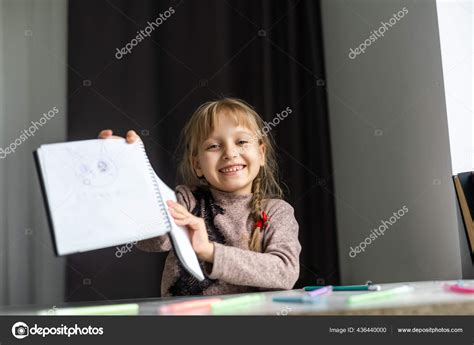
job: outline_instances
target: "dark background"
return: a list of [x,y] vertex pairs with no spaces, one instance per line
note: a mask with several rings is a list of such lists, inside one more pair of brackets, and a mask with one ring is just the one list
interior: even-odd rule
[[[282,181],[287,185],[285,198],[295,209],[295,214],[300,226],[300,241],[302,245],[300,278],[295,287],[312,284],[337,284],[339,280],[335,225],[332,175],[319,1],[238,1],[184,0],[180,1],[70,0],[68,24],[68,140],[95,138],[101,129],[110,128],[120,136],[132,128],[140,134],[156,172],[170,185],[176,185],[176,148],[180,131],[194,110],[204,102],[226,96],[238,97],[253,105],[265,121],[269,121],[288,106],[294,111],[270,132],[276,140]],[[161,274],[167,253],[145,253],[135,249],[119,258],[115,257],[116,248],[69,256],[67,267],[67,288],[65,301],[86,301],[160,296]],[[121,48],[171,5],[176,12],[119,61],[115,56],[116,48]]]

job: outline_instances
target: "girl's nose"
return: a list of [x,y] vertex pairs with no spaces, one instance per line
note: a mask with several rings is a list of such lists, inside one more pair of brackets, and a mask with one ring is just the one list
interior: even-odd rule
[[224,153],[223,157],[225,161],[226,160],[232,159],[238,157],[239,153],[237,149],[238,148],[232,147],[228,147],[224,152]]

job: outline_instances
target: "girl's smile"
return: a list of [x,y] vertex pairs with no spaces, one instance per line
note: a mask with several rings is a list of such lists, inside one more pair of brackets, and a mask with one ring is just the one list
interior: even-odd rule
[[245,169],[246,165],[238,164],[230,164],[232,165],[227,165],[219,170],[219,171],[227,176],[232,176],[236,175],[244,169]]

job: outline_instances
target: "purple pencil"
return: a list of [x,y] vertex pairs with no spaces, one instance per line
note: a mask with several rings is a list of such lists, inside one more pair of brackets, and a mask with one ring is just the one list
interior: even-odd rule
[[333,289],[333,287],[329,285],[309,292],[309,294],[311,297],[320,296],[322,295],[331,293]]

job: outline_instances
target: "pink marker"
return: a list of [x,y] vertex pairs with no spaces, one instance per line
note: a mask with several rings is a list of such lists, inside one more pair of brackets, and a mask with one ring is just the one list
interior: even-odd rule
[[160,313],[173,313],[188,312],[192,309],[200,309],[209,308],[213,303],[218,302],[222,300],[221,298],[208,298],[204,299],[195,299],[187,301],[164,305],[159,308]]
[[329,294],[332,292],[333,288],[331,285],[314,290],[310,291],[309,294],[312,297],[320,296],[325,294]]
[[446,286],[448,290],[455,292],[462,293],[474,293],[474,287],[461,286],[457,284],[453,284],[455,285],[448,285]]

